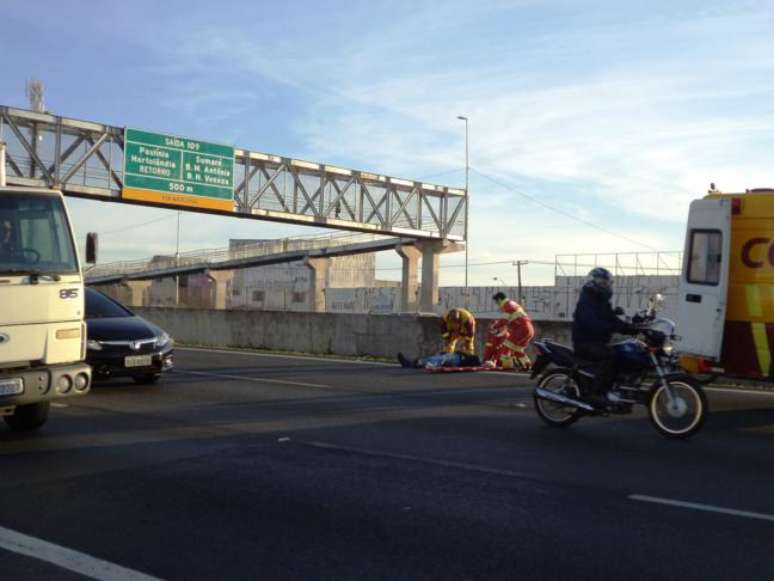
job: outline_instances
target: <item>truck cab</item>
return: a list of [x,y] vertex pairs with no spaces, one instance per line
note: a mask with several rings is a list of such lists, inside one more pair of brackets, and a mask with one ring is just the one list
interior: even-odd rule
[[684,260],[680,283],[678,312],[680,340],[679,347],[683,354],[682,365],[690,371],[708,372],[759,380],[773,380],[771,347],[774,343],[774,189],[757,189],[734,195],[711,190],[706,197],[691,204],[685,243]]
[[84,297],[83,278],[70,222],[62,194],[55,190],[20,187],[0,187],[0,413],[13,430],[30,430],[38,428],[46,421],[50,402],[57,399],[84,395],[90,390],[91,368],[83,362],[86,351],[86,328],[84,322]]

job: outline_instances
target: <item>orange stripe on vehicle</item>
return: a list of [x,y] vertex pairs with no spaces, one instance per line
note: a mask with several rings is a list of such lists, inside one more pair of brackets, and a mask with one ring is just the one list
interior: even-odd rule
[[765,323],[751,323],[754,342],[762,377],[768,377],[771,364],[771,355]]

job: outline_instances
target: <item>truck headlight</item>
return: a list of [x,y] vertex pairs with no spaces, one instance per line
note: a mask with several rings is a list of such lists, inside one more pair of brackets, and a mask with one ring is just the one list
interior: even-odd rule
[[87,346],[88,350],[99,351],[103,348],[100,342],[95,340],[88,340],[87,342]]
[[57,382],[57,389],[59,393],[64,394],[69,392],[73,386],[73,382],[72,378],[68,375],[61,375]]
[[157,337],[156,342],[156,346],[159,347],[165,347],[169,342],[170,344],[171,338],[168,333],[164,332],[162,332],[162,334]]
[[89,382],[89,378],[87,374],[83,373],[80,373],[75,376],[74,382],[74,386],[76,390],[81,391],[88,387]]

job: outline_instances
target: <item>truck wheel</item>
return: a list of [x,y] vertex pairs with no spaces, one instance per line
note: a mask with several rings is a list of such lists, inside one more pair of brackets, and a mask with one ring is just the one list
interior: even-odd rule
[[9,416],[4,417],[6,424],[14,431],[32,431],[37,429],[43,425],[47,419],[49,411],[49,403],[48,401],[31,404],[17,406],[13,414]]
[[147,375],[133,377],[134,381],[139,384],[152,384],[156,382],[161,378],[161,374],[145,374]]

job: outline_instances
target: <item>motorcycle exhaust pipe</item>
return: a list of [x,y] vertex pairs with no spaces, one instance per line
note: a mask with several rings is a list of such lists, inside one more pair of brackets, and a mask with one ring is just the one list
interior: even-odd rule
[[586,411],[593,412],[597,411],[595,408],[588,404],[538,387],[535,391],[536,396],[539,398],[580,408]]

